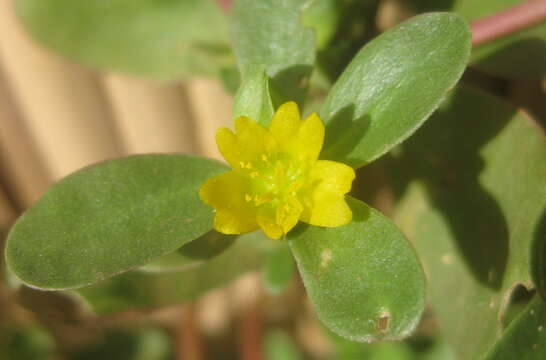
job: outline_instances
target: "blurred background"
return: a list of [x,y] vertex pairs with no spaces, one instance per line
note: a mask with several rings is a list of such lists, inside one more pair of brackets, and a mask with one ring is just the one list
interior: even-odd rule
[[[210,77],[192,76],[182,81],[160,82],[132,75],[87,67],[67,59],[35,42],[25,30],[15,14],[12,0],[0,0],[0,230],[5,232],[19,215],[33,204],[55,181],[80,168],[101,161],[139,153],[181,152],[220,158],[213,139],[216,128],[230,125],[233,90],[228,81]],[[194,302],[153,310],[131,310],[107,316],[94,315],[79,304],[77,299],[61,293],[43,292],[24,287],[12,288],[0,281],[0,359],[196,359],[387,359],[450,359],[455,357],[447,343],[437,337],[437,325],[430,311],[426,312],[416,335],[406,342],[371,345],[354,343],[337,338],[317,322],[299,279],[295,277],[281,293],[272,296],[263,289],[261,272],[254,272],[240,277],[228,286],[210,291]],[[546,79],[537,77],[506,80],[470,69],[465,76],[467,82],[500,96],[531,113],[544,125]],[[386,186],[381,163],[368,168],[366,189],[358,191],[359,197],[388,214],[393,195]],[[414,14],[403,1],[374,1],[373,26],[379,32]],[[350,45],[358,49],[365,40]],[[317,99],[324,95],[318,91]]]

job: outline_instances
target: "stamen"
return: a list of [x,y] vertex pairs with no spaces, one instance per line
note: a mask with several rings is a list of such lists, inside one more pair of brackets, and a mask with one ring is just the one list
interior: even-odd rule
[[257,194],[254,198],[255,207],[256,206],[258,206],[266,202],[267,200],[258,196]]

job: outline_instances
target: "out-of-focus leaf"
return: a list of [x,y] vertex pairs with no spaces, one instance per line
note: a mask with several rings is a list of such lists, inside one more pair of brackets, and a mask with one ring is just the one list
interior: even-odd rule
[[499,100],[476,91],[460,89],[450,98],[421,130],[399,149],[390,164],[392,170],[391,177],[397,181],[397,192],[402,196],[396,212],[397,222],[414,242],[423,261],[430,285],[430,297],[444,334],[462,359],[482,359],[499,338],[508,322],[506,313],[515,290],[520,286],[532,287],[530,271],[531,243],[546,200],[546,149],[544,135],[538,126],[525,114]]
[[[478,46],[472,51],[471,63],[478,68],[494,75],[509,77],[521,77],[542,76],[546,74],[546,23],[542,23],[503,37],[486,44]],[[443,10],[454,11],[462,15],[469,21],[473,21],[523,3],[521,0],[440,0],[415,0],[418,11],[434,11]]]
[[19,327],[15,328],[0,328],[0,358],[4,360],[51,360],[55,359],[55,342],[51,335],[41,328],[37,327]]
[[536,296],[528,305],[524,312],[521,313],[518,318],[513,321],[485,358],[488,360],[510,360],[514,359],[529,360],[537,360],[546,358],[546,303],[538,296]]
[[417,354],[417,360],[457,360],[456,356],[453,350],[450,345],[445,339],[441,338],[437,338],[435,339],[430,339],[429,345],[424,348],[416,348],[414,343],[414,350]]
[[234,103],[233,116],[234,119],[241,116],[245,116],[250,118],[264,126],[268,125],[274,113],[274,109],[269,87],[270,80],[265,71],[263,66],[249,66],[243,75],[243,79],[235,97]]
[[304,359],[302,355],[290,337],[285,333],[279,330],[274,330],[267,333],[265,341],[265,360],[299,360]]
[[343,70],[364,44],[376,36],[378,31],[375,24],[379,0],[311,0],[303,10],[303,23],[315,30],[317,49],[317,66],[330,81],[334,82]]
[[8,236],[6,251],[6,260],[11,271],[27,285],[44,289],[60,289],[73,288],[86,285],[145,264],[175,250],[212,229],[213,211],[198,198],[198,188],[208,178],[227,170],[225,165],[209,159],[180,155],[157,155],[135,156],[101,163],[73,173],[56,184],[28,211],[16,222]]
[[78,289],[77,293],[83,297],[94,311],[98,313],[111,313],[134,308],[149,308],[175,304],[194,299],[210,289],[224,285],[243,273],[257,269],[261,266],[271,245],[271,240],[265,238],[260,231],[255,233],[240,236],[233,245],[219,255],[200,265],[183,271],[159,273],[148,273],[140,271],[134,271],[117,276],[95,285]]
[[138,74],[164,80],[168,80],[201,74],[216,74],[220,72],[220,68],[232,62],[228,42],[227,20],[213,0],[174,0],[164,1],[142,0],[97,0],[83,1],[61,0],[14,0],[17,13],[26,27],[35,38],[45,45],[71,58],[93,66]]
[[231,66],[222,69],[220,74],[220,78],[222,82],[223,86],[227,93],[235,95],[240,85],[241,80],[238,68],[235,66]]
[[168,360],[173,358],[172,350],[173,346],[170,336],[165,331],[155,328],[150,327],[131,331],[125,330],[109,330],[98,342],[82,347],[76,351],[71,351],[68,357],[72,360],[95,360],[99,359],[104,360]]
[[279,294],[285,289],[294,277],[295,266],[293,257],[288,245],[284,240],[275,245],[269,254],[265,262],[264,271],[264,285],[266,290],[272,294]]
[[353,221],[345,226],[333,228],[323,228],[301,224],[288,234],[289,244],[295,257],[309,297],[314,304],[318,317],[330,329],[339,335],[352,340],[366,342],[390,339],[398,339],[408,336],[416,326],[423,310],[425,299],[425,278],[414,250],[404,236],[389,219],[360,201],[349,197],[348,202],[353,212]]
[[231,31],[234,49],[242,74],[246,73],[249,67],[263,66],[271,79],[277,95],[275,107],[288,100],[293,100],[301,104],[307,88],[308,79],[311,73],[314,62],[315,52],[314,38],[312,29],[304,27],[301,22],[301,11],[307,0],[276,1],[272,0],[236,0],[232,10],[232,18]]
[[147,272],[157,272],[185,270],[199,265],[207,261],[220,254],[232,245],[236,238],[236,235],[228,235],[216,232],[215,230],[211,230],[210,232],[191,242],[183,246],[179,249],[139,268],[139,270]]
[[366,343],[360,343],[348,340],[337,335],[332,332],[325,329],[334,351],[334,355],[330,358],[333,360],[363,359],[370,360],[457,360],[448,343],[443,338],[439,336],[438,331],[434,331],[434,337],[422,333],[418,333],[405,341]]
[[5,234],[6,234],[4,230],[0,228],[0,285],[7,280],[7,275],[5,267],[5,256],[4,252],[5,246]]
[[376,360],[416,360],[416,357],[411,348],[406,342],[380,342],[369,344],[363,343],[359,343],[342,338],[334,334],[329,332],[329,334],[334,350],[334,356],[330,359],[335,360],[357,359]]
[[304,25],[314,29],[315,35],[316,48],[319,50],[324,48],[330,41],[336,32],[341,20],[341,14],[342,6],[346,4],[348,1],[341,2],[334,0],[310,0],[303,9],[302,20]]
[[411,135],[428,117],[458,80],[466,65],[470,50],[470,33],[467,25],[463,19],[455,14],[443,13],[436,13],[418,16],[386,32],[370,42],[358,53],[332,88],[320,112],[327,128],[323,158],[345,162],[355,167],[360,167],[374,160]]

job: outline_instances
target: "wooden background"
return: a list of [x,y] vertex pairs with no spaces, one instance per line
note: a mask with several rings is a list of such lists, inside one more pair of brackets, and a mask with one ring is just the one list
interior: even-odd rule
[[28,36],[16,18],[10,0],[0,0],[0,202],[0,227],[6,228],[15,216],[35,202],[53,182],[82,167],[107,159],[140,153],[177,152],[219,156],[214,141],[215,128],[230,123],[232,99],[214,79],[194,79],[180,83],[162,84],[124,74],[104,72],[83,67],[41,47]]

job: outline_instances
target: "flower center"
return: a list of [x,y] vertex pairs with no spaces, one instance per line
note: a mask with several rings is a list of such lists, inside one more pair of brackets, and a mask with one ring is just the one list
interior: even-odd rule
[[253,202],[255,206],[270,202],[284,202],[289,198],[297,197],[298,191],[302,188],[306,181],[309,167],[305,161],[298,161],[290,157],[283,154],[262,154],[259,160],[251,162],[240,162],[240,168],[249,179],[250,187],[250,191],[244,195],[247,202]]

